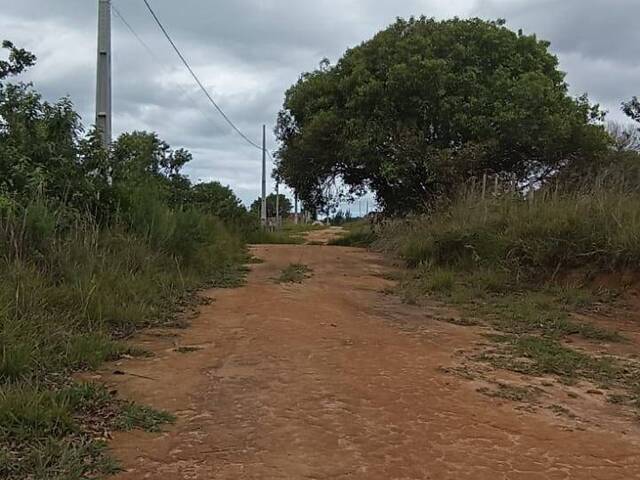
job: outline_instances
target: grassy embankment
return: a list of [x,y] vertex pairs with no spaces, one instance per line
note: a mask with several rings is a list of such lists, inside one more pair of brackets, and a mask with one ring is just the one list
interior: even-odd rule
[[329,242],[329,245],[351,247],[369,247],[376,241],[377,237],[371,227],[371,224],[368,220],[364,219],[345,223],[341,225],[346,231],[346,234]]
[[53,480],[91,478],[115,471],[118,466],[108,457],[102,437],[109,431],[138,428],[153,430],[171,419],[171,415],[118,399],[101,386],[73,382],[71,375],[75,372],[94,369],[102,363],[126,355],[146,355],[127,343],[126,339],[139,328],[160,325],[179,325],[177,314],[196,301],[195,290],[205,286],[234,286],[242,280],[242,264],[245,254],[242,240],[228,231],[220,221],[197,212],[173,210],[151,199],[139,198],[134,211],[124,218],[99,226],[81,215],[43,201],[35,201],[23,207],[1,210],[0,222],[0,478],[21,480],[27,478]]
[[[633,192],[622,193],[616,188],[597,188],[583,193],[539,195],[533,202],[511,195],[483,200],[478,195],[468,194],[432,215],[395,222],[383,229],[373,246],[403,259],[409,269],[398,290],[408,302],[417,303],[428,297],[456,306],[462,318],[444,320],[465,325],[487,325],[495,331],[487,336],[497,345],[476,358],[481,361],[516,372],[534,375],[556,375],[564,382],[587,380],[610,392],[609,401],[640,406],[640,365],[633,359],[593,353],[572,347],[570,338],[580,338],[595,345],[626,341],[619,333],[574,315],[578,312],[586,313],[618,300],[620,295],[637,280],[640,269],[640,194]],[[348,245],[372,243],[371,232],[356,230],[339,242]]]

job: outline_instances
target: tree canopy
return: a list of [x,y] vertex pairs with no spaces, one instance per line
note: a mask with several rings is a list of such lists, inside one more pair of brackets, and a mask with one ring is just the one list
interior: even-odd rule
[[297,192],[306,205],[322,208],[344,196],[358,195],[369,188],[375,193],[379,204],[389,213],[402,213],[425,207],[438,197],[452,192],[460,181],[482,173],[515,175],[519,179],[543,178],[575,159],[607,150],[608,137],[602,126],[596,123],[602,116],[597,106],[592,106],[586,97],[572,98],[555,56],[549,53],[549,43],[508,29],[503,21],[489,22],[478,19],[438,21],[422,17],[398,21],[372,39],[348,51],[334,67],[324,60],[316,71],[303,74],[298,82],[287,91],[276,131],[281,144],[276,174]]
[[633,120],[640,123],[640,101],[637,97],[633,97],[630,101],[623,104],[623,110],[626,115]]
[[193,204],[203,211],[211,214],[228,221],[238,221],[245,220],[249,212],[246,209],[230,187],[224,186],[218,182],[211,182],[194,185],[192,189],[192,200]]
[[[292,212],[293,208],[292,202],[284,195],[280,193],[279,198],[279,209],[280,217],[284,218]],[[267,215],[270,219],[276,216],[276,201],[277,197],[276,194],[271,194],[267,196]],[[261,213],[261,208],[262,202],[261,198],[257,198],[252,204],[250,209],[252,213],[259,216]]]

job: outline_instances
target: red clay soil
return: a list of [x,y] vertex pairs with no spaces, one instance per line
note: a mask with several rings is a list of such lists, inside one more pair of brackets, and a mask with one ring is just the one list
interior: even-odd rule
[[[149,332],[140,337],[141,344],[156,353],[155,358],[127,360],[116,367],[132,375],[103,377],[126,397],[175,413],[178,422],[159,434],[135,432],[117,435],[110,446],[125,468],[118,480],[275,479],[456,479],[640,479],[640,434],[633,427],[623,433],[618,424],[571,428],[550,414],[533,413],[479,393],[474,382],[444,372],[456,362],[456,352],[479,341],[474,330],[437,321],[419,307],[408,307],[382,292],[391,285],[383,277],[388,268],[378,255],[358,249],[308,245],[254,247],[253,253],[266,263],[255,265],[245,288],[213,291],[206,294],[214,301],[204,308],[186,331]],[[282,285],[273,281],[289,263],[303,263],[313,269],[313,276],[302,284]]]

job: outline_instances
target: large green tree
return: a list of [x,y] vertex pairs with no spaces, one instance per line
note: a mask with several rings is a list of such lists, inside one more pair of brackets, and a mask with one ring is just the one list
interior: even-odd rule
[[[293,208],[292,202],[283,194],[279,194],[278,204],[278,208],[281,218],[284,218],[292,212]],[[267,215],[270,219],[276,216],[276,200],[278,197],[274,194],[267,195]],[[254,215],[260,215],[262,202],[260,197],[252,203],[250,210]]]
[[115,185],[124,185],[127,189],[143,183],[147,184],[152,183],[164,190],[168,202],[173,206],[183,206],[191,201],[191,182],[181,172],[184,166],[192,160],[192,156],[190,152],[184,149],[173,149],[153,132],[136,131],[131,133],[123,133],[113,144],[111,150],[110,174]]
[[41,95],[28,82],[9,83],[8,78],[21,73],[35,63],[35,56],[5,40],[2,45],[8,54],[7,59],[0,61],[0,196],[10,203],[35,194],[44,195],[85,211],[95,211],[112,203],[109,181],[109,156],[107,151],[101,147],[94,130],[85,135],[79,117],[67,97],[53,103],[43,100]]
[[216,216],[226,221],[239,222],[247,220],[248,212],[239,199],[230,187],[224,186],[218,182],[210,182],[194,185],[192,189],[192,203],[202,211]]
[[281,144],[276,174],[297,192],[306,205],[322,208],[340,197],[336,191],[348,196],[361,194],[365,189],[373,189],[380,205],[393,214],[424,208],[441,195],[451,194],[462,180],[484,173],[515,175],[521,181],[542,179],[577,159],[606,150],[608,139],[603,127],[595,122],[602,117],[598,108],[591,105],[586,97],[572,98],[555,56],[549,53],[549,43],[530,36],[512,32],[501,21],[489,22],[477,19],[440,21],[424,18],[400,20],[365,43],[348,51],[334,67],[324,60],[318,70],[305,74],[287,91],[276,131]]

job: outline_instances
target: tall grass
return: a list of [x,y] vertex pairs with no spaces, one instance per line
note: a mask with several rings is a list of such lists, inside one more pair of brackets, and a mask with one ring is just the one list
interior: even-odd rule
[[430,215],[393,223],[385,230],[379,243],[381,247],[398,253],[410,266],[429,265],[470,269],[481,267],[504,268],[518,278],[549,278],[566,271],[588,269],[593,273],[640,269],[640,193],[626,190],[615,190],[594,186],[589,189],[570,192],[540,191],[533,199],[514,194],[482,199],[478,193],[467,192],[449,205]]
[[[51,453],[70,456],[78,478],[85,478],[98,461],[104,461],[99,449],[87,448],[88,439],[75,435],[82,430],[73,419],[76,407],[49,401],[42,403],[39,399],[59,398],[57,392],[69,389],[69,374],[73,371],[97,368],[102,362],[137,352],[125,343],[127,337],[141,327],[175,323],[175,315],[197,288],[237,281],[245,251],[242,239],[233,234],[217,219],[194,210],[171,209],[159,198],[148,195],[139,198],[108,224],[99,225],[89,216],[38,197],[24,204],[8,205],[0,213],[0,418],[12,418],[15,424],[9,433],[0,428],[0,451],[8,451],[10,466],[0,471],[9,478],[77,478],[72,475],[59,477],[46,467],[48,461],[56,468],[72,468],[71,464],[61,467],[46,457]],[[64,418],[59,431],[33,431],[31,416],[20,413],[32,403],[37,411],[31,414]]]
[[361,219],[344,223],[343,225],[346,230],[345,234],[328,243],[333,246],[356,247],[360,247],[362,248],[371,246],[375,242],[377,237],[370,222],[365,219]]
[[124,338],[140,327],[165,321],[170,317],[178,301],[192,290],[223,275],[225,271],[238,263],[243,254],[242,241],[231,236],[220,222],[197,212],[173,210],[161,206],[137,216],[134,223],[117,222],[107,227],[100,227],[77,215],[36,200],[17,212],[6,212],[0,219],[0,300],[0,379],[10,381],[32,378],[62,369],[94,366],[117,355],[123,349],[113,339]]

